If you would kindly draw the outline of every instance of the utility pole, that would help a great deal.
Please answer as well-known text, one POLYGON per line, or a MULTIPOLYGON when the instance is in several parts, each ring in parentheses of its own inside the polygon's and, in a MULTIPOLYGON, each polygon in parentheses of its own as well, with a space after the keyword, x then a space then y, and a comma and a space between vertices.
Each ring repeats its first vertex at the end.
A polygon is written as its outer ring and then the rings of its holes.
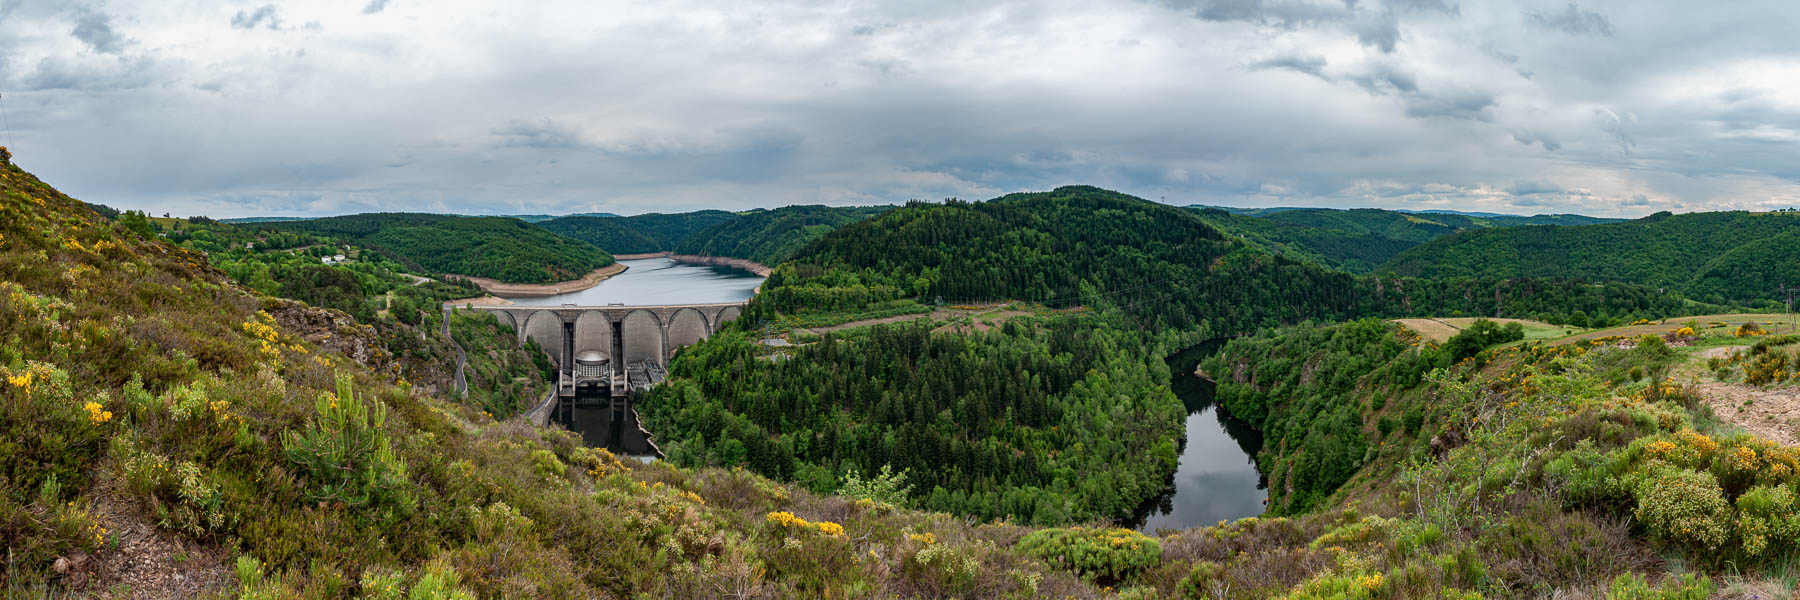
POLYGON ((1796 326, 1800 324, 1796 324, 1793 308, 1795 290, 1794 286, 1784 286, 1786 294, 1786 312, 1790 319, 1790 333, 1796 332, 1796 326))

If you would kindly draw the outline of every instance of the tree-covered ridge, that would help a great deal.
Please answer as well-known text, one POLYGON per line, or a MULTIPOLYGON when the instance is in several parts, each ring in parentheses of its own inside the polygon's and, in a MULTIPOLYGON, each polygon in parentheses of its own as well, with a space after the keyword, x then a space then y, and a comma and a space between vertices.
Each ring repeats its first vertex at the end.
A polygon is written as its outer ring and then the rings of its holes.
POLYGON ((1591 285, 1580 281, 1485 278, 1433 279, 1355 276, 1284 256, 1275 256, 1226 234, 1192 212, 1092 187, 1074 186, 1038 193, 1015 194, 984 202, 915 203, 827 234, 772 273, 754 309, 781 312, 846 309, 905 298, 951 302, 1009 299, 1122 310, 1148 331, 1197 331, 1207 335, 1232 334, 1307 320, 1337 321, 1367 316, 1525 316, 1563 322, 1579 310, 1585 318, 1659 317, 1697 310, 1681 297, 1627 285, 1591 285))
POLYGON ((1406 250, 1436 238, 1471 229, 1539 224, 1576 225, 1618 221, 1575 215, 1538 215, 1529 217, 1509 215, 1476 215, 1453 213, 1406 212, 1380 209, 1339 209, 1303 208, 1247 210, 1212 207, 1195 207, 1202 218, 1225 231, 1239 236, 1272 252, 1292 255, 1328 267, 1356 273, 1367 273, 1406 250))
POLYGON ((246 225, 269 230, 306 233, 342 239, 377 251, 418 270, 489 278, 511 283, 548 283, 579 278, 592 270, 612 264, 612 257, 591 244, 553 234, 535 225, 504 217, 471 217, 410 213, 372 213, 297 221, 246 225))
POLYGON ((1466 219, 1475 227, 1487 227, 1529 225, 1582 225, 1625 221, 1627 219, 1596 217, 1569 213, 1525 215, 1447 210, 1363 209, 1341 209, 1302 207, 1282 207, 1248 208, 1196 204, 1187 206, 1191 209, 1220 211, 1232 214, 1256 217, 1268 217, 1285 212, 1308 211, 1375 210, 1436 220, 1446 218, 1455 220, 1466 219))
POLYGON ((1628 222, 1574 227, 1534 226, 1466 232, 1433 241, 1398 255, 1380 270, 1408 276, 1433 277, 1566 277, 1629 282, 1657 288, 1680 290, 1714 302, 1743 302, 1774 297, 1777 284, 1800 279, 1800 275, 1782 255, 1757 253, 1776 250, 1790 242, 1766 241, 1800 230, 1800 214, 1732 211, 1674 215, 1663 213, 1628 222))
POLYGON ((810 242, 837 228, 866 219, 892 209, 888 206, 860 207, 833 207, 818 205, 797 205, 768 210, 756 210, 743 213, 740 218, 718 224, 695 233, 672 248, 678 254, 703 255, 741 258, 767 265, 774 265, 786 260, 810 242))
POLYGON ((719 210, 704 210, 684 213, 651 213, 626 217, 568 216, 543 221, 538 224, 547 230, 571 238, 587 242, 615 254, 635 254, 671 251, 696 233, 739 218, 738 213, 719 210))
POLYGON ((905 472, 914 488, 910 503, 925 509, 1042 524, 1128 517, 1135 506, 1162 491, 1174 465, 1184 409, 1167 387, 1167 368, 1158 357, 1139 352, 1136 333, 1120 331, 1094 317, 1013 320, 987 333, 940 332, 930 320, 835 333, 771 361, 747 335, 730 333, 683 351, 671 368, 672 379, 638 403, 647 425, 659 436, 671 462, 688 466, 745 466, 772 477, 794 480, 822 494, 834 491, 851 475, 890 467, 905 472))

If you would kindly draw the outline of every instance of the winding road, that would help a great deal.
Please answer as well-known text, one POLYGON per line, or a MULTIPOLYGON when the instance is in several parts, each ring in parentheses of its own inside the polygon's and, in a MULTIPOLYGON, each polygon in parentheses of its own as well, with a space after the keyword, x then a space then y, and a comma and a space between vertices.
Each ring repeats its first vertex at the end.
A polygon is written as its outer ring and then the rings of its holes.
POLYGON ((450 310, 443 311, 442 331, 443 335, 455 349, 457 353, 456 374, 456 381, 458 394, 463 397, 467 397, 467 387, 465 373, 466 353, 450 334, 449 328, 450 310))

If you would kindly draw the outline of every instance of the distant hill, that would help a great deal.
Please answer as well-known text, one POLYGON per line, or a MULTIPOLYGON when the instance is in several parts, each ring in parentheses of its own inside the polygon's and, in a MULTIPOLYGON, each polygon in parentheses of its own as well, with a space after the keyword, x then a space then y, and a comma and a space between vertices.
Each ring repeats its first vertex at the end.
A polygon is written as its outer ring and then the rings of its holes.
POLYGON ((1220 207, 1197 208, 1198 215, 1213 225, 1272 251, 1293 256, 1325 266, 1357 273, 1366 273, 1408 249, 1436 238, 1466 230, 1536 224, 1579 225, 1617 221, 1578 215, 1548 215, 1522 216, 1448 211, 1416 212, 1379 209, 1278 208, 1258 209, 1231 209, 1220 207))
POLYGON ((692 235, 674 248, 677 253, 743 258, 767 265, 777 264, 787 259, 807 244, 838 228, 892 210, 893 206, 859 207, 831 207, 819 205, 797 205, 768 210, 756 210, 745 213, 739 218, 721 223, 692 235))
MULTIPOLYGON (((775 270, 758 297, 756 310, 796 311, 841 310, 907 298, 955 303, 1002 299, 1030 300, 1058 306, 1119 307, 1144 331, 1194 331, 1216 335, 1311 319, 1332 321, 1369 316, 1527 316, 1556 322, 1576 311, 1608 319, 1680 313, 1687 301, 1636 286, 1480 278, 1423 279, 1358 277, 1291 256, 1272 256, 1258 245, 1227 234, 1199 213, 1089 186, 1067 186, 1047 192, 1014 194, 984 202, 913 203, 822 236, 775 270)), ((1421 236, 1444 224, 1408 223, 1421 236)))
POLYGON ((1568 277, 1630 282, 1687 293, 1715 300, 1748 301, 1773 298, 1778 285, 1800 283, 1800 253, 1800 213, 1754 213, 1734 211, 1674 215, 1664 212, 1633 221, 1577 227, 1531 226, 1471 231, 1441 238, 1401 253, 1379 269, 1386 272, 1420 277, 1568 277))
POLYGON ((220 222, 230 224, 248 224, 267 223, 290 222, 310 220, 313 217, 241 217, 237 218, 218 219, 220 222))
POLYGON ((333 236, 377 251, 406 265, 430 271, 490 278, 511 283, 546 283, 573 279, 614 262, 610 255, 591 244, 557 235, 535 225, 507 217, 473 217, 412 213, 372 213, 305 220, 262 223, 263 228, 333 236))
POLYGON ((538 224, 551 232, 590 243, 614 254, 632 254, 671 251, 694 233, 738 218, 739 214, 721 210, 703 210, 683 213, 651 213, 626 217, 568 216, 544 221, 538 224))
POLYGON ((531 214, 519 215, 502 215, 508 217, 515 218, 530 223, 539 223, 563 217, 618 217, 618 214, 607 212, 593 212, 589 213, 576 213, 568 215, 531 214))

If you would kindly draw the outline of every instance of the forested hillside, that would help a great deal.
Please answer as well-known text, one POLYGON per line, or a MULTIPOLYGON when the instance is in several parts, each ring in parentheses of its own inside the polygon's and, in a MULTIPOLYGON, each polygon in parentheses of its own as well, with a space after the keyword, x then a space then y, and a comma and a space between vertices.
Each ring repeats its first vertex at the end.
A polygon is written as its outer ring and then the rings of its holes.
POLYGON ((914 203, 827 234, 775 270, 740 322, 762 324, 754 331, 730 331, 682 351, 673 362, 670 380, 641 406, 646 422, 669 444, 672 463, 743 467, 827 492, 853 474, 885 466, 910 472, 919 484, 908 500, 925 508, 1046 523, 1123 515, 1156 492, 1175 465, 1162 460, 1180 430, 1183 412, 1168 392, 1163 355, 1200 340, 1312 320, 1337 321, 1375 315, 1512 315, 1589 323, 1684 314, 1696 307, 1684 300, 1627 285, 1527 280, 1428 280, 1360 277, 1269 254, 1224 234, 1190 212, 1095 188, 1072 187, 981 202, 914 203), (774 352, 752 341, 797 322, 838 321, 915 312, 921 305, 982 303, 1008 299, 1080 311, 1048 312, 983 333, 962 332, 931 318, 904 325, 878 325, 835 333, 791 351, 774 352), (1098 467, 1132 453, 1140 460, 1098 467))
POLYGON ((742 258, 766 265, 774 265, 786 260, 810 242, 837 228, 866 219, 892 209, 886 206, 868 207, 831 207, 819 205, 797 205, 768 210, 748 211, 737 219, 718 224, 693 234, 674 247, 675 253, 742 258))
POLYGON ((703 210, 694 212, 666 214, 653 213, 624 217, 571 216, 551 219, 538 224, 547 230, 571 238, 587 242, 615 254, 635 254, 671 251, 695 233, 740 218, 737 213, 719 210, 703 210))
POLYGON ((1119 307, 1147 331, 1197 331, 1207 335, 1235 333, 1308 319, 1336 321, 1374 315, 1532 316, 1563 322, 1580 312, 1584 320, 1665 316, 1699 309, 1677 295, 1629 285, 1593 285, 1576 280, 1477 278, 1428 279, 1354 276, 1295 259, 1271 255, 1221 232, 1193 212, 1091 187, 1074 186, 1041 193, 1015 194, 985 202, 914 203, 875 218, 848 225, 820 239, 772 274, 754 308, 777 311, 838 310, 907 298, 933 303, 1017 299, 1059 306, 1119 307))
POLYGON ((379 252, 416 270, 491 278, 508 283, 546 283, 576 279, 595 269, 614 263, 612 257, 591 244, 553 234, 535 225, 504 217, 470 217, 409 213, 374 213, 295 221, 247 225, 269 230, 296 232, 341 239, 379 252))
POLYGON ((852 330, 827 337, 777 361, 759 355, 753 337, 733 332, 698 346, 675 362, 672 381, 655 389, 639 406, 647 424, 663 439, 670 461, 684 465, 743 466, 826 493, 836 491, 847 475, 891 468, 909 475, 912 504, 925 509, 1047 525, 1101 518, 1125 518, 1142 500, 1161 491, 1174 464, 1184 408, 1167 387, 1168 373, 1159 356, 1140 352, 1135 333, 1118 331, 1097 318, 1015 319, 986 333, 941 332, 929 321, 852 330))
POLYGON ((1616 221, 1575 215, 1539 215, 1530 217, 1506 215, 1481 216, 1452 213, 1414 213, 1377 209, 1333 209, 1311 208, 1236 210, 1213 207, 1198 207, 1198 213, 1203 219, 1226 232, 1237 235, 1270 251, 1308 260, 1324 266, 1356 273, 1367 273, 1405 250, 1439 237, 1465 230, 1541 223, 1571 225, 1616 221))
POLYGON ((1662 213, 1630 222, 1574 227, 1533 226, 1465 232, 1433 241, 1398 255, 1379 270, 1408 276, 1431 277, 1565 277, 1629 282, 1657 288, 1683 291, 1709 301, 1750 302, 1775 298, 1778 286, 1800 279, 1792 261, 1775 251, 1791 245, 1792 233, 1800 230, 1800 213, 1753 213, 1738 211, 1673 215, 1662 213))

